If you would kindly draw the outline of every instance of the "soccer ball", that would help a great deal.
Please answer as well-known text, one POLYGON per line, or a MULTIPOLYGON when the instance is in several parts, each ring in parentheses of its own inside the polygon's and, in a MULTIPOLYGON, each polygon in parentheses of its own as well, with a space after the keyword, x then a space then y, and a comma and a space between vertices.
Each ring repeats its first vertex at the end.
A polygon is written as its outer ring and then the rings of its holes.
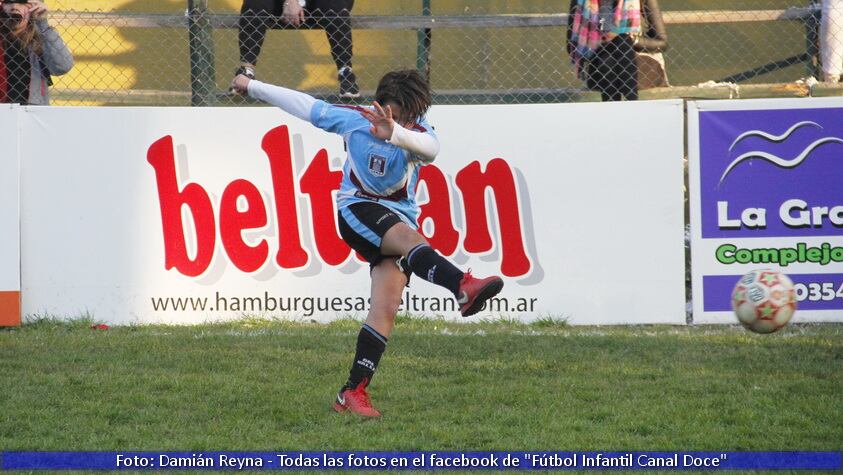
POLYGON ((751 271, 742 277, 735 286, 732 295, 732 307, 740 323, 746 328, 757 333, 772 333, 785 326, 793 316, 797 306, 794 286, 790 278, 777 270, 765 269, 751 271))

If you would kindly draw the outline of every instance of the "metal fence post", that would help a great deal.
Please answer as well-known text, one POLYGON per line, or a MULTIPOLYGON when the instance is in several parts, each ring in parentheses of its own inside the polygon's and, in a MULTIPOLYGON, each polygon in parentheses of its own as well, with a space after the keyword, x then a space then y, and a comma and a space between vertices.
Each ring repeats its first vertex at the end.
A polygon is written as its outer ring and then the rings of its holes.
POLYGON ((811 10, 810 14, 803 19, 803 23, 806 31, 806 59, 805 64, 807 74, 821 80, 823 79, 820 69, 819 35, 819 31, 821 19, 821 8, 819 2, 812 2, 810 6, 811 10))
POLYGON ((215 63, 212 32, 212 27, 208 15, 208 0, 188 0, 188 27, 191 85, 191 106, 208 106, 214 104, 216 87, 215 76, 215 63))
MULTIPOLYGON (((423 29, 419 29, 417 33, 417 69, 423 74, 425 78, 430 79, 430 54, 432 34, 430 28, 423 29)), ((422 0, 422 16, 431 16, 431 0, 422 0)))

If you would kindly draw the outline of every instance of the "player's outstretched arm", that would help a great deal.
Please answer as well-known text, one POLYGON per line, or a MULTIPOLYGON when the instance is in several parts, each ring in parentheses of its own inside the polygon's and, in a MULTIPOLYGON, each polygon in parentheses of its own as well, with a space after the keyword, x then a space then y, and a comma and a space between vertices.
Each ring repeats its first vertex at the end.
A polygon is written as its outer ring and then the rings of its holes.
POLYGON ((440 144, 438 140, 434 135, 424 132, 419 132, 405 128, 396 123, 391 136, 389 142, 412 153, 421 160, 428 163, 433 162, 440 150, 440 144))
POLYGON ((419 132, 407 129, 394 121, 391 108, 388 104, 384 109, 378 102, 374 102, 373 109, 362 109, 361 114, 371 123, 370 132, 375 137, 407 150, 423 161, 429 163, 434 160, 440 149, 439 141, 433 134, 425 132, 419 132))
POLYGON ((316 101, 316 99, 309 95, 301 92, 293 90, 251 79, 244 75, 239 75, 232 80, 231 88, 241 94, 247 94, 251 97, 266 103, 276 106, 300 119, 311 122, 311 110, 316 101))

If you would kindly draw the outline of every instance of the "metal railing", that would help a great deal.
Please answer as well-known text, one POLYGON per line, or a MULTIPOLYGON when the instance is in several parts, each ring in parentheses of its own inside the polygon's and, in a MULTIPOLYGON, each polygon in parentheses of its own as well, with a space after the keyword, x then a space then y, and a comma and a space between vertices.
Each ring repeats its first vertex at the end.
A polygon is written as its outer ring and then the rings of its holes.
MULTIPOLYGON (((397 67, 416 67, 430 76, 436 102, 461 104, 600 100, 599 94, 588 90, 574 72, 565 51, 565 30, 568 24, 568 13, 472 15, 436 15, 431 12, 429 0, 422 0, 419 14, 396 16, 351 15, 350 22, 355 35, 355 53, 363 46, 377 52, 354 58, 354 68, 362 90, 360 101, 368 100, 381 73, 397 67)), ((57 78, 52 97, 62 103, 144 104, 153 105, 226 105, 244 103, 243 99, 227 93, 227 84, 239 62, 236 36, 243 19, 240 14, 217 14, 207 9, 207 0, 189 0, 184 14, 53 11, 50 22, 60 30, 77 57, 77 68, 68 78, 57 78)), ((746 97, 843 93, 837 84, 818 85, 798 79, 820 75, 818 61, 818 5, 797 5, 783 9, 663 11, 670 47, 665 56, 671 86, 642 91, 641 98, 682 97, 746 97), (743 38, 718 37, 720 31, 762 38, 758 43, 742 44, 743 38)), ((266 40, 257 74, 263 79, 301 89, 327 100, 343 100, 337 95, 336 76, 324 38, 310 36, 306 42, 312 51, 305 55, 282 50, 271 37, 266 40)), ((273 31, 296 29, 278 17, 256 16, 246 20, 263 23, 273 31)), ((303 47, 300 38, 294 47, 303 47)))

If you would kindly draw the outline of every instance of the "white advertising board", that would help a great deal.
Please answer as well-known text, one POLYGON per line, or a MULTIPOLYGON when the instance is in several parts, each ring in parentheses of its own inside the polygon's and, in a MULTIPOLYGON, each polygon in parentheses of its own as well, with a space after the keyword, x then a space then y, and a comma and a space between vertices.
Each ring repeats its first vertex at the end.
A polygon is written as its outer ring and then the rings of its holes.
POLYGON ((797 308, 793 321, 843 321, 843 164, 843 98, 812 99, 811 98, 690 102, 688 106, 689 168, 691 209, 694 321, 700 323, 736 323, 731 306, 731 293, 740 276, 754 269, 772 268, 788 275, 795 284, 797 308))
POLYGON ((18 116, 19 107, 8 104, 0 104, 0 326, 18 325, 20 321, 20 259, 19 194, 18 116))
MULTIPOLYGON (((85 313, 109 323, 152 322, 191 323, 253 315, 327 320, 348 315, 364 317, 369 290, 368 269, 338 238, 333 193, 338 187, 344 151, 342 140, 273 108, 32 108, 22 116, 26 163, 22 171, 23 215, 22 219, 24 312, 74 316, 85 313)), ((441 140, 441 152, 434 165, 423 168, 419 188, 422 230, 436 248, 476 275, 502 274, 506 284, 502 293, 478 317, 502 315, 527 320, 545 317, 567 318, 572 324, 685 323, 682 181, 683 116, 681 100, 636 103, 480 106, 436 106, 428 116, 441 140)), ((401 309, 412 314, 459 316, 448 292, 414 276, 401 309)))

